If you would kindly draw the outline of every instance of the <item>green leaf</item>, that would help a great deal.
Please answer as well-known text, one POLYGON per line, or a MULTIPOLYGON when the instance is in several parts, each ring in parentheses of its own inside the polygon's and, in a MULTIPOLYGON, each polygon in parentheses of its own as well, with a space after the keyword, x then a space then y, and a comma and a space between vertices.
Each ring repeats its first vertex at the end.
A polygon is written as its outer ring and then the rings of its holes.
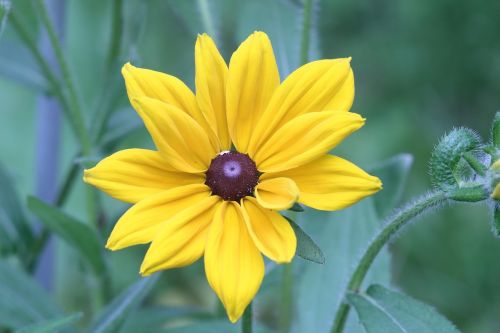
POLYGON ((298 203, 294 203, 294 204, 291 208, 287 209, 294 212, 303 212, 304 210, 304 208, 298 203))
POLYGON ((371 170, 371 173, 380 178, 383 184, 383 190, 378 193, 374 196, 374 201, 376 210, 379 217, 386 217, 400 202, 413 161, 413 156, 410 154, 399 154, 383 162, 371 170))
POLYGON ((159 275, 158 274, 153 276, 139 279, 138 281, 133 284, 119 295, 109 304, 104 308, 93 323, 88 331, 90 333, 96 333, 115 332, 120 327, 131 312, 142 302, 158 279, 159 275))
POLYGON ((71 246, 78 250, 82 256, 86 259, 97 274, 101 273, 106 269, 102 249, 102 245, 96 232, 87 225, 81 222, 61 211, 57 208, 47 204, 31 195, 28 199, 28 206, 31 211, 40 218, 41 221, 52 231, 62 238, 71 246))
POLYGON ((16 333, 51 333, 56 332, 61 329, 69 327, 69 326, 82 318, 83 314, 81 313, 76 313, 71 315, 66 316, 55 319, 45 321, 32 325, 16 330, 16 333))
POLYGON ((408 296, 385 288, 379 285, 372 285, 368 289, 366 294, 351 293, 347 295, 348 302, 355 308, 359 318, 368 333, 419 333, 423 332, 430 333, 459 333, 455 326, 431 307, 408 296))
MULTIPOLYGON (((241 333, 241 319, 237 324, 232 324, 226 319, 224 320, 216 320, 204 321, 186 325, 178 327, 170 328, 158 331, 155 331, 155 333, 222 333, 220 332, 229 333, 241 333)), ((254 331, 256 333, 271 333, 271 331, 263 326, 264 325, 255 324, 254 331)))
POLYGON ((294 230, 297 240, 297 245, 296 254, 302 258, 316 263, 323 264, 325 263, 325 258, 323 253, 320 247, 313 241, 311 237, 300 228, 294 221, 287 217, 284 217, 287 219, 294 230))
POLYGON ((35 280, 19 268, 9 264, 4 261, 0 261, 0 322, 4 328, 16 329, 41 321, 56 317, 60 315, 60 311, 47 293, 39 286, 35 280))
POLYGON ((1 37, 7 21, 8 15, 10 11, 11 7, 11 4, 9 0, 0 0, 0 37, 1 37))
MULTIPOLYGON (((307 262, 294 262, 294 265, 299 264, 298 270, 301 274, 294 282, 296 288, 294 289, 297 310, 294 319, 297 332, 329 332, 331 328, 333 317, 337 308, 344 299, 344 291, 350 275, 361 254, 380 227, 380 223, 375 210, 372 198, 367 198, 350 208, 337 212, 325 212, 309 210, 297 216, 305 232, 313 237, 323 252, 326 260, 324 265, 314 265, 307 262)), ((384 249, 378 256, 365 279, 366 285, 377 283, 390 284, 390 259, 388 251, 384 249)), ((347 323, 345 332, 354 333, 364 333, 364 329, 357 321, 352 311, 347 323)))
POLYGON ((500 238, 500 205, 497 203, 495 203, 493 209, 492 228, 493 233, 495 236, 500 238))
POLYGON ((301 29, 300 25, 301 15, 301 6, 297 6, 285 1, 252 0, 254 1, 242 1, 240 7, 231 15, 236 16, 238 26, 236 31, 237 41, 239 43, 245 39, 252 33, 257 30, 265 31, 271 40, 279 69, 282 78, 286 77, 295 69, 300 65, 299 56, 301 29), (254 20, 257 16, 260 20, 254 20))
POLYGON ((4 237, 5 244, 0 244, 0 248, 4 249, 8 247, 11 251, 16 249, 22 252, 31 246, 34 238, 32 230, 28 220, 20 203, 18 194, 5 168, 0 163, 0 228, 4 237))

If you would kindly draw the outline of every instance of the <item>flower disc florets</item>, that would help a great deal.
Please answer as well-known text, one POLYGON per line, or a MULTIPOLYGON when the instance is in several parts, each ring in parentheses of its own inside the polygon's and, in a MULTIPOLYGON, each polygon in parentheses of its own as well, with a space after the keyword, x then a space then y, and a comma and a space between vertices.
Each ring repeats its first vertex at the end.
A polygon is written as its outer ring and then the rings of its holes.
POLYGON ((227 201, 238 201, 243 197, 253 195, 255 186, 258 184, 259 174, 255 162, 246 154, 235 152, 226 151, 219 154, 212 160, 209 168, 206 174, 206 179, 205 184, 211 188, 214 195, 218 195, 227 201))

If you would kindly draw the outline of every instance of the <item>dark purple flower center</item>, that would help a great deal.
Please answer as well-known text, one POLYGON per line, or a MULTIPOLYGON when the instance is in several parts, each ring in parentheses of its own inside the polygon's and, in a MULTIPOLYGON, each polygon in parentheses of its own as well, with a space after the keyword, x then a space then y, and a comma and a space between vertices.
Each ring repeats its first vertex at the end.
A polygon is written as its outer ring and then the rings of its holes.
POLYGON ((239 152, 222 152, 213 159, 207 172, 205 184, 211 188, 213 194, 221 197, 225 200, 239 201, 243 197, 253 195, 255 186, 258 184, 259 174, 256 165, 247 154, 237 153, 239 152))

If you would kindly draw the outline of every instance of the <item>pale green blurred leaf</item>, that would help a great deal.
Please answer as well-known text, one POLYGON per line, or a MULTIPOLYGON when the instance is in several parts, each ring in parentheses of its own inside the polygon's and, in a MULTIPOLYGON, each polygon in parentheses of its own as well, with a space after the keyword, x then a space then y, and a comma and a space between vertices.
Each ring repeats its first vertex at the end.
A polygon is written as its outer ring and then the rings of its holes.
POLYGON ((21 205, 17 191, 15 189, 7 170, 0 164, 0 240, 4 241, 5 243, 0 244, 0 248, 3 250, 16 250, 23 251, 30 247, 33 241, 33 233, 30 225, 21 205))
POLYGON ((3 30, 5 29, 5 25, 6 25, 9 13, 11 8, 11 4, 9 0, 0 0, 0 39, 2 36, 3 30))
POLYGON ((240 43, 252 33, 257 30, 265 31, 271 40, 282 79, 299 66, 301 7, 286 1, 277 1, 256 0, 252 1, 242 1, 239 10, 235 13, 237 21, 237 42, 240 43), (258 16, 259 20, 254 19, 258 16))
POLYGON ((88 331, 90 333, 96 333, 115 332, 123 323, 131 312, 142 302, 158 279, 158 274, 150 277, 142 278, 133 284, 119 295, 100 312, 88 331))
MULTIPOLYGON (((313 237, 325 255, 325 265, 317 265, 305 262, 300 268, 301 275, 296 283, 295 296, 297 310, 294 325, 297 332, 326 332, 330 330, 335 312, 344 297, 344 291, 350 275, 361 254, 380 226, 372 198, 367 198, 352 207, 339 212, 324 212, 308 210, 297 217, 304 231, 313 237)), ((390 258, 387 250, 383 250, 378 256, 364 283, 370 284, 375 282, 389 284, 390 280, 390 258)), ((346 331, 350 333, 363 332, 363 328, 355 321, 353 317, 349 315, 346 331)))
POLYGON ((60 311, 50 297, 38 284, 35 280, 19 268, 7 263, 4 261, 0 261, 0 327, 16 329, 41 321, 56 317, 60 315, 60 311))
POLYGON ((82 318, 83 313, 77 313, 70 315, 45 321, 16 330, 16 333, 52 333, 57 332, 60 330, 68 327, 82 318))
POLYGON ((300 228, 301 227, 288 217, 284 217, 288 220, 294 231, 297 239, 297 245, 296 254, 302 258, 319 264, 325 264, 325 258, 323 253, 320 247, 313 241, 311 237, 300 228))
POLYGON ((34 214, 38 216, 45 226, 62 238, 71 246, 78 250, 82 256, 88 261, 96 273, 101 274, 105 269, 105 264, 102 249, 102 245, 96 232, 87 225, 68 215, 57 208, 47 204, 35 197, 30 196, 28 199, 28 207, 34 214))
MULTIPOLYGON (((229 320, 225 319, 226 320, 213 320, 194 323, 183 326, 166 329, 155 332, 156 333, 241 333, 241 320, 235 324, 232 324, 229 320)), ((254 333, 271 333, 272 331, 258 324, 254 324, 254 333)))
POLYGON ((167 323, 172 320, 202 318, 206 318, 210 315, 200 309, 195 308, 175 307, 154 306, 141 309, 130 314, 119 331, 121 333, 135 333, 140 332, 145 333, 160 329, 167 323))
POLYGON ((374 196, 374 201, 378 216, 382 218, 387 216, 399 203, 407 183, 407 179, 413 162, 413 157, 409 154, 400 154, 384 161, 370 170, 372 174, 380 178, 383 184, 383 189, 374 196))
POLYGON ((385 288, 379 285, 373 285, 368 288, 366 294, 351 293, 347 295, 347 299, 356 310, 360 320, 368 333, 419 333, 423 332, 430 333, 460 333, 450 322, 431 307, 425 304, 415 300, 408 296, 385 288))

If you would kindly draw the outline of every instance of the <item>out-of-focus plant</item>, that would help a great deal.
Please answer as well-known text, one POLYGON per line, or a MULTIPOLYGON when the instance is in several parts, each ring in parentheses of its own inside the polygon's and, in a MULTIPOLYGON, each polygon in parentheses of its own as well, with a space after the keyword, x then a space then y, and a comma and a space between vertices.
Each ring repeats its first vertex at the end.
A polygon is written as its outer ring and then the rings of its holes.
MULTIPOLYGON (((115 151, 141 125, 125 116, 130 109, 120 111, 121 85, 117 74, 123 62, 141 57, 136 41, 142 38, 147 2, 115 0, 110 1, 111 22, 108 49, 103 51, 104 65, 101 78, 94 83, 100 87, 88 111, 84 106, 82 91, 44 2, 39 0, 0 1, 0 44, 7 27, 15 32, 18 41, 30 54, 35 66, 35 74, 19 75, 21 71, 3 68, 2 73, 15 76, 20 81, 58 99, 73 135, 78 143, 78 148, 61 184, 55 203, 51 205, 31 196, 25 202, 16 192, 7 169, 0 166, 0 330, 25 332, 237 332, 267 332, 275 330, 282 332, 357 332, 360 328, 348 309, 354 308, 361 324, 367 332, 458 332, 455 327, 432 308, 401 293, 390 290, 389 255, 385 248, 401 229, 426 212, 435 211, 447 205, 486 202, 491 210, 492 229, 495 236, 500 236, 500 160, 500 113, 495 114, 491 140, 485 143, 472 129, 458 128, 445 135, 436 146, 429 164, 433 189, 398 209, 393 209, 400 199, 412 160, 410 155, 400 155, 381 163, 371 171, 384 182, 384 191, 341 214, 317 213, 295 205, 286 213, 298 239, 297 255, 315 263, 295 261, 285 267, 268 264, 259 296, 278 300, 274 318, 268 319, 259 304, 244 315, 244 324, 231 325, 221 314, 220 308, 210 311, 196 307, 167 307, 157 298, 147 297, 162 292, 158 274, 138 280, 120 292, 112 275, 118 275, 109 253, 105 252, 103 241, 115 219, 94 189, 85 186, 86 219, 78 219, 64 209, 69 197, 76 189, 83 168, 90 167, 103 156, 115 151), (75 310, 62 309, 32 276, 50 234, 55 235, 76 253, 84 284, 80 286, 88 303, 75 310), (46 31, 56 60, 56 71, 43 55, 37 42, 40 30, 46 31), (35 220, 26 210, 31 211, 44 226, 40 233, 35 230, 35 220), (178 327, 164 328, 172 320, 180 320, 178 327), (279 292, 270 296, 273 285, 279 292)), ((283 75, 312 58, 317 58, 315 20, 320 4, 314 0, 273 2, 257 1, 241 3, 247 13, 257 13, 265 6, 275 19, 254 28, 251 22, 242 22, 254 29, 266 29, 277 42, 275 47, 283 75), (275 27, 291 27, 293 34, 275 27)), ((185 29, 209 32, 222 40, 217 17, 225 13, 214 11, 212 1, 180 2, 170 8, 176 17, 187 17, 182 23, 185 29)), ((222 48, 227 51, 237 42, 228 37, 222 48)))

